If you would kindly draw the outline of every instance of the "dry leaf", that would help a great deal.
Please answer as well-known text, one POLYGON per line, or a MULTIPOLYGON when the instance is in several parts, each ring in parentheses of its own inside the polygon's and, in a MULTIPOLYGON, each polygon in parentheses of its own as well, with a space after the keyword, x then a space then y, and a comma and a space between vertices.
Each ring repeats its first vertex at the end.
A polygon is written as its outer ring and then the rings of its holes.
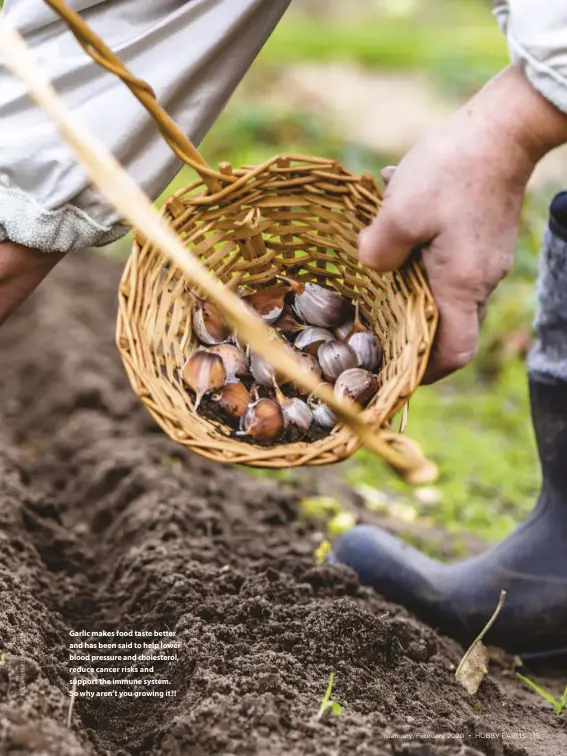
POLYGON ((488 670, 489 654, 488 650, 482 642, 478 641, 472 648, 457 671, 456 678, 465 688, 470 696, 474 695, 477 691, 488 670))
POLYGON ((483 629, 466 652, 457 669, 455 675, 456 679, 463 685, 470 695, 474 695, 477 691, 488 670, 489 654, 487 649, 481 641, 490 629, 498 617, 504 603, 507 595, 505 590, 501 590, 498 604, 492 616, 483 629))

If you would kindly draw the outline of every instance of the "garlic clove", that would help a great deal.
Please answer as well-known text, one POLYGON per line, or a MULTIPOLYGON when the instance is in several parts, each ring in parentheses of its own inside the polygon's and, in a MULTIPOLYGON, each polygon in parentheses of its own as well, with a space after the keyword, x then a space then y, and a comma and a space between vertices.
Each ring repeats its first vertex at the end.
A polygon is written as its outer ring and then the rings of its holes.
POLYGON ((242 341, 236 332, 232 332, 228 339, 228 342, 236 346, 244 352, 247 353, 248 349, 249 349, 249 345, 242 341))
POLYGON ((294 290, 293 309, 297 316, 307 324, 327 328, 336 328, 346 321, 352 313, 352 305, 350 301, 333 291, 314 283, 308 282, 304 284, 296 281, 288 281, 294 290))
POLYGON ((207 350, 211 353, 218 354, 222 359, 227 375, 227 382, 231 382, 238 377, 250 375, 248 361, 245 352, 237 346, 230 344, 222 344, 220 345, 212 346, 207 350))
MULTIPOLYGON (((275 379, 279 383, 286 382, 286 379, 276 373, 272 365, 262 356, 253 352, 249 347, 247 352, 250 360, 250 370, 255 380, 261 385, 265 387, 272 387, 275 379)), ((289 351, 292 352, 292 348, 286 340, 278 334, 274 332, 274 338, 289 351)))
POLYGON ((281 333, 288 337, 292 337, 293 335, 305 330, 306 326, 300 323, 295 317, 292 309, 286 304, 281 315, 274 325, 279 331, 281 333))
POLYGON ((299 333, 294 342, 294 347, 299 350, 307 353, 316 356, 319 348, 322 344, 330 341, 335 340, 333 334, 325 328, 309 326, 299 333))
POLYGON ((334 335, 337 340, 342 341, 347 341, 348 338, 352 333, 355 326, 355 322, 353 318, 349 318, 347 321, 333 330, 334 335))
POLYGON ((194 408, 196 412, 202 399, 206 394, 214 392, 223 387, 226 380, 226 371, 221 357, 204 350, 197 350, 188 359, 182 369, 182 376, 185 383, 195 392, 196 398, 194 408))
POLYGON ((307 402, 313 414, 313 420, 316 425, 326 429, 331 429, 338 423, 337 418, 327 405, 321 402, 314 394, 312 394, 308 397, 307 402))
POLYGON ((378 366, 382 357, 382 347, 376 335, 370 331, 366 330, 353 333, 348 339, 346 343, 352 348, 356 355, 358 367, 368 370, 375 370, 378 366))
POLYGON ((349 345, 338 341, 334 340, 325 343, 319 347, 317 356, 323 376, 326 380, 332 383, 345 371, 357 366, 357 359, 356 355, 349 345))
MULTIPOLYGON (((316 358, 304 352, 295 352, 295 356, 299 361, 302 369, 305 373, 314 377, 320 381, 322 376, 320 366, 316 358)), ((296 386, 296 390, 301 394, 308 393, 300 386, 296 386)))
POLYGON ((252 352, 250 359, 250 368, 252 375, 257 383, 265 387, 271 387, 275 379, 275 372, 272 365, 260 355, 252 352))
POLYGON ((239 381, 227 383, 222 387, 219 393, 213 396, 212 398, 226 414, 235 419, 241 418, 245 413, 252 400, 251 395, 247 388, 239 381))
POLYGON ((345 371, 337 379, 334 389, 335 396, 339 399, 348 398, 364 406, 376 393, 378 389, 378 380, 377 376, 366 370, 359 368, 354 368, 345 371))
POLYGON ((313 411, 313 419, 316 424, 323 428, 328 429, 334 428, 337 423, 337 418, 326 404, 319 404, 313 411))
POLYGON ((284 430, 284 421, 282 409, 275 401, 263 398, 249 405, 241 419, 239 435, 248 435, 257 440, 261 440, 265 441, 274 440, 284 430))
POLYGON ((285 403, 281 405, 284 418, 284 424, 286 428, 292 425, 296 427, 303 432, 307 432, 313 421, 313 413, 307 404, 301 399, 295 397, 290 399, 285 403))
POLYGON ((274 381, 274 385, 276 400, 282 410, 284 421, 284 427, 287 428, 293 425, 303 432, 307 432, 313 421, 313 414, 306 402, 296 397, 286 397, 282 392, 274 381))
POLYGON ((290 286, 282 284, 277 284, 243 297, 243 301, 253 309, 266 323, 271 324, 275 323, 281 316, 284 308, 286 294, 290 291, 290 286))
POLYGON ((366 332, 369 330, 362 322, 360 318, 360 302, 356 300, 355 307, 354 317, 349 319, 347 322, 335 329, 335 333, 339 339, 348 343, 351 336, 360 332, 366 332))
POLYGON ((202 344, 209 346, 220 344, 228 340, 231 334, 231 330, 216 307, 211 303, 205 300, 197 299, 193 312, 192 319, 193 329, 199 340, 202 344))

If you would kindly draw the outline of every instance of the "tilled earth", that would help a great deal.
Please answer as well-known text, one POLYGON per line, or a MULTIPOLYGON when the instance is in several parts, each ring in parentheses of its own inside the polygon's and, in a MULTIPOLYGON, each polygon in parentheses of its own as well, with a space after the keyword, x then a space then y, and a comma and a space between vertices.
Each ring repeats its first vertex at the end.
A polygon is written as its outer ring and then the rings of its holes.
POLYGON ((118 267, 94 253, 64 261, 21 312, 0 331, 0 650, 0 754, 62 756, 147 754, 205 756, 286 755, 458 756, 559 756, 567 751, 567 725, 532 694, 523 692, 501 663, 472 699, 453 679, 463 649, 360 585, 348 569, 312 564, 317 535, 299 520, 294 488, 200 460, 165 438, 131 392, 113 342, 118 267), (77 698, 68 729, 70 630, 170 630, 181 645, 177 659, 159 669, 177 691, 176 697, 127 699, 77 698), (331 672, 335 673, 333 696, 344 707, 341 717, 315 718, 331 672), (443 733, 462 734, 461 738, 432 738, 443 733))

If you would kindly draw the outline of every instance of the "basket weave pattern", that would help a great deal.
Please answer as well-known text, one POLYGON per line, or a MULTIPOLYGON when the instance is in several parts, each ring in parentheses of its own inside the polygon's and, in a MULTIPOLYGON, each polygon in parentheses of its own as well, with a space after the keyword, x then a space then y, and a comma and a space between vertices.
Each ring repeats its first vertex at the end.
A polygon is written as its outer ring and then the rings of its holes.
MULTIPOLYGON (((434 332, 436 311, 419 262, 414 259, 397 272, 383 276, 362 267, 357 260, 357 233, 373 219, 380 207, 380 193, 372 177, 353 175, 334 161, 302 156, 280 156, 258 167, 248 167, 232 172, 227 164, 223 166, 228 182, 213 196, 199 180, 169 198, 163 212, 189 249, 228 287, 254 290, 273 283, 276 274, 291 275, 303 281, 314 281, 360 303, 361 313, 379 336, 385 350, 379 390, 367 409, 368 420, 383 427, 416 389, 424 369, 434 332)), ((336 462, 353 454, 360 442, 345 427, 314 443, 299 442, 266 448, 230 437, 230 428, 196 414, 178 369, 198 345, 192 331, 190 282, 151 244, 137 238, 121 283, 117 341, 133 388, 166 433, 189 449, 217 461, 276 468, 336 462)))

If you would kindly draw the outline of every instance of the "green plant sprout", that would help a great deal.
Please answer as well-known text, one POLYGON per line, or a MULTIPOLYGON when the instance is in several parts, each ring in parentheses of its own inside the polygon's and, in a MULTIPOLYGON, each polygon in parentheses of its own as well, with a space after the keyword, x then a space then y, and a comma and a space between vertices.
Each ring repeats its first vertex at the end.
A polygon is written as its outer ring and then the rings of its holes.
POLYGON ((553 695, 542 687, 538 685, 530 679, 516 672, 516 676, 523 682, 531 688, 539 695, 545 699, 554 709, 557 716, 559 716, 564 712, 567 707, 567 683, 560 699, 556 699, 553 695))
MULTIPOLYGON (((4 649, 0 654, 0 665, 1 667, 4 663, 6 658, 6 652, 4 649)), ((0 2, 0 6, 1 8, 1 4, 0 2)))
POLYGON ((322 700, 317 716, 317 720, 321 720, 321 719, 330 708, 332 716, 340 716, 342 712, 342 707, 338 702, 331 700, 331 697, 334 680, 334 672, 330 672, 329 681, 326 692, 322 700))
POLYGON ((322 540, 318 547, 314 550, 314 561, 317 566, 321 566, 325 563, 327 556, 331 550, 332 546, 328 540, 322 540))

